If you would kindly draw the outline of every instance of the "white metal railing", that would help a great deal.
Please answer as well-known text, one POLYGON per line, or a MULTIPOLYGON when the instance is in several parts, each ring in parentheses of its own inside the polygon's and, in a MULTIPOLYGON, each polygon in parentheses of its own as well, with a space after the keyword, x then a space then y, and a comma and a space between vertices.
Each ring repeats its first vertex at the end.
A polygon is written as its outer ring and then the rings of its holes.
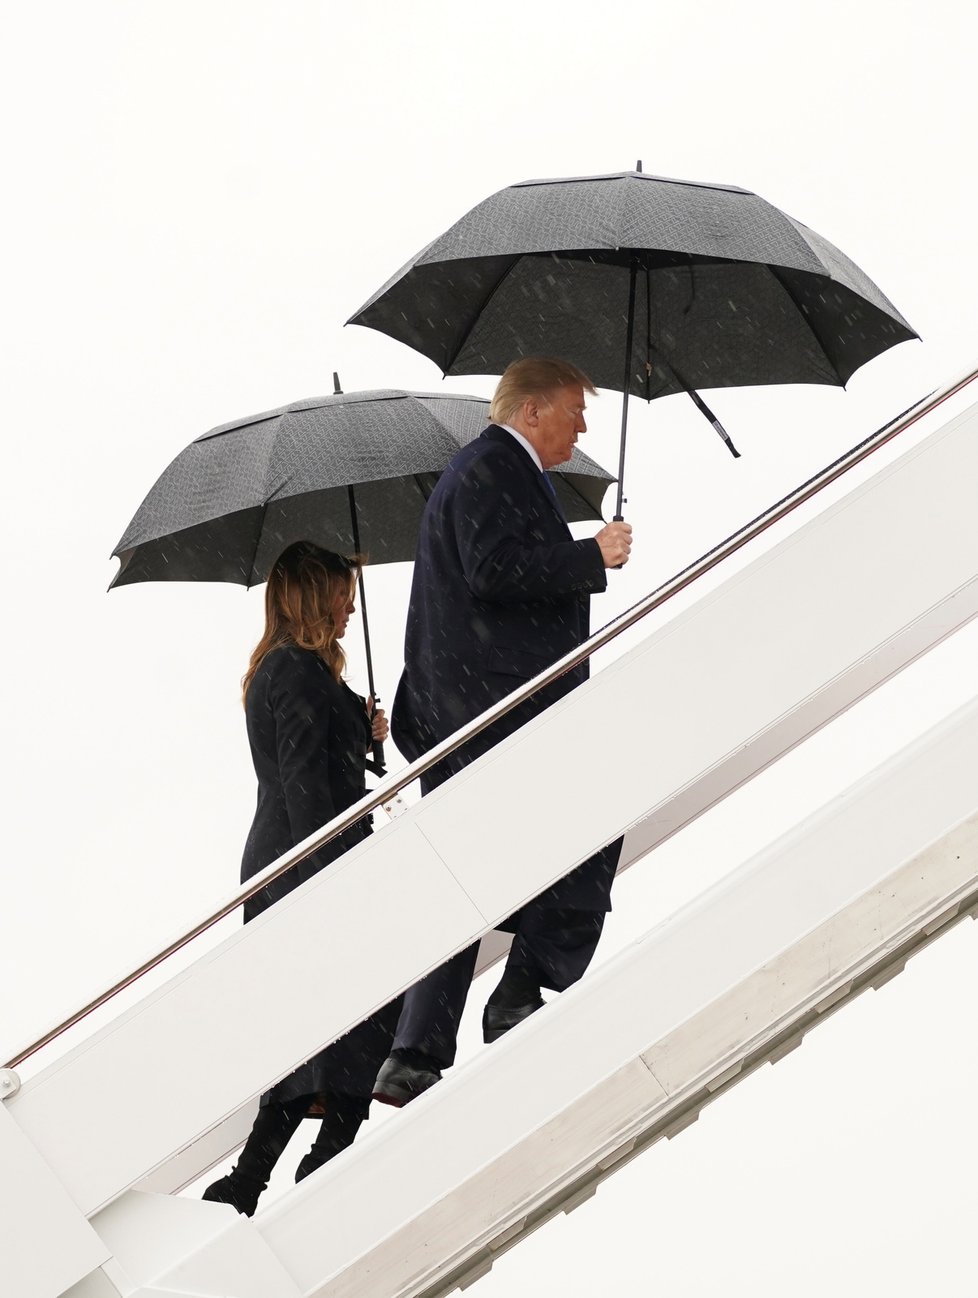
POLYGON ((396 775, 390 777, 353 806, 263 870, 213 912, 117 982, 8 1060, 4 1067, 13 1070, 232 913, 269 884, 384 803, 447 756, 533 694, 585 660, 845 474, 978 378, 978 365, 955 377, 861 442, 591 636, 587 641, 396 775))

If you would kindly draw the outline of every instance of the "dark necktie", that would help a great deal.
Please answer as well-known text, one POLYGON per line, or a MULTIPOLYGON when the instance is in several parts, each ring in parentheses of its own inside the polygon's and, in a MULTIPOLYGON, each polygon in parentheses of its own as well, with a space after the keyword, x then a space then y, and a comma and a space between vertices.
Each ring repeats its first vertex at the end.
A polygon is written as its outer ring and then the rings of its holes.
POLYGON ((553 499, 556 508, 561 517, 566 521, 564 513, 556 494, 555 486, 552 475, 544 470, 541 475, 546 488, 553 499))

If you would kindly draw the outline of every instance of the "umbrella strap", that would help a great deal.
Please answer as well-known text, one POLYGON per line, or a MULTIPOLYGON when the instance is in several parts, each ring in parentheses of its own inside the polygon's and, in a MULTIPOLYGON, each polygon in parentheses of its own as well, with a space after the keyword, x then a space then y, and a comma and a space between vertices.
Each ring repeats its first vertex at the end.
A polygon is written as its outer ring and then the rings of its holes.
MULTIPOLYGON (((647 343, 648 355, 655 354, 659 363, 668 370, 697 407, 710 423, 727 446, 734 458, 740 458, 740 454, 723 425, 701 397, 663 354, 658 344, 654 343, 649 329, 647 343)), ((647 373, 651 373, 652 365, 651 360, 647 360, 646 365, 647 373)))
POLYGON ((687 387, 686 391, 694 403, 709 421, 735 458, 739 458, 740 454, 723 426, 697 392, 687 387))

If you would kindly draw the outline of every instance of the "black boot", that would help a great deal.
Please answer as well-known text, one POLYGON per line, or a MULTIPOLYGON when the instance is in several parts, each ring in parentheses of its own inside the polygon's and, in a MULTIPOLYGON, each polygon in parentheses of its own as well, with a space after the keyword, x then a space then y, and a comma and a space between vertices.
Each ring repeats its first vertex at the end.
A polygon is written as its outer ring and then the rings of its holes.
POLYGON ((201 1196, 205 1200, 230 1204, 240 1213, 250 1217, 256 1210, 259 1197, 266 1187, 273 1168, 304 1117, 309 1104, 309 1096, 305 1096, 283 1103, 270 1102, 261 1107, 251 1132, 232 1171, 208 1187, 201 1196))
POLYGON ((249 1217, 253 1216, 256 1210, 259 1197, 267 1186, 267 1180, 258 1180, 241 1173, 235 1166, 230 1173, 210 1185, 203 1193, 202 1199, 231 1205, 240 1213, 249 1217))
POLYGON ((326 1099, 326 1109, 318 1135, 309 1153, 300 1161, 296 1173, 296 1182, 301 1181, 351 1144, 368 1113, 369 1101, 343 1094, 330 1094, 326 1099))

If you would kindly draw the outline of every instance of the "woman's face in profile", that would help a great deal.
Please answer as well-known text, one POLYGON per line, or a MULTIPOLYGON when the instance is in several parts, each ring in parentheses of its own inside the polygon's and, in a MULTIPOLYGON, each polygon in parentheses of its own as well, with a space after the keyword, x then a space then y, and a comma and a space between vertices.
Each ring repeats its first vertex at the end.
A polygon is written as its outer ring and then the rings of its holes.
POLYGON ((355 606, 353 600, 353 593, 352 589, 348 591, 341 591, 335 598, 332 605, 332 615, 337 639, 342 638, 345 633, 350 616, 355 612, 355 606))

